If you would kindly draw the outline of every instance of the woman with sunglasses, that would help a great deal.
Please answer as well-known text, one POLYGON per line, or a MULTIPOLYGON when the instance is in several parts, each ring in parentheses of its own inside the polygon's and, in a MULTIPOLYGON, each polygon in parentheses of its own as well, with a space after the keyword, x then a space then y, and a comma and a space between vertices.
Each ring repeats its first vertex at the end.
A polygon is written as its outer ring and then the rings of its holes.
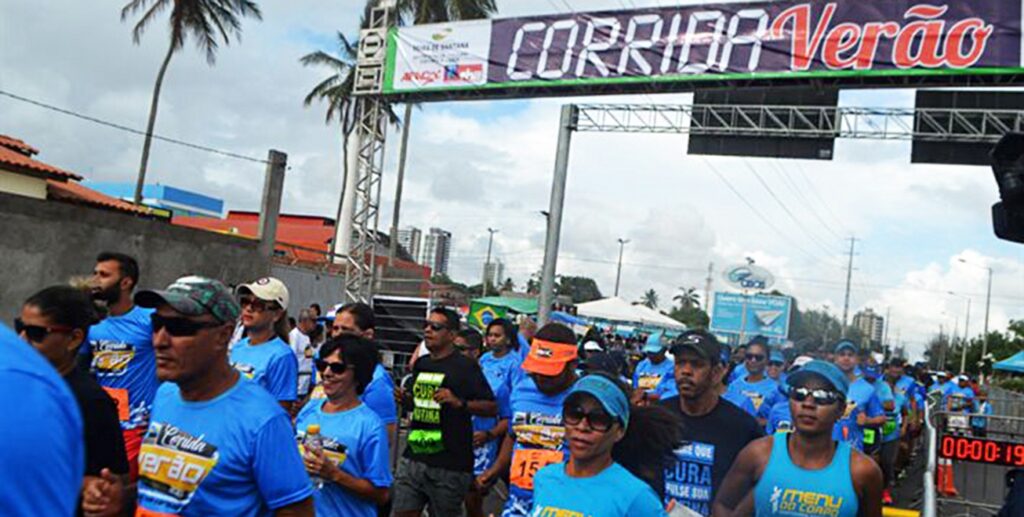
POLYGON ((76 366, 79 349, 86 338, 89 327, 96 322, 96 313, 91 299, 84 291, 67 286, 54 286, 42 290, 28 298, 15 322, 15 331, 44 357, 65 380, 77 402, 83 419, 86 468, 79 513, 88 511, 90 515, 117 515, 122 505, 120 489, 113 491, 111 496, 100 486, 121 486, 119 478, 128 474, 129 469, 116 404, 88 372, 76 366))
POLYGON ((877 465, 867 456, 851 447, 847 442, 834 440, 832 436, 833 425, 843 416, 849 383, 845 375, 833 364, 822 361, 811 361, 788 377, 790 407, 793 417, 794 432, 781 432, 755 441, 743 449, 727 475, 715 502, 713 516, 749 515, 766 516, 785 515, 794 516, 877 517, 881 515, 882 474, 877 465))
POLYGON ((323 451, 304 451, 304 460, 307 471, 323 480, 323 487, 313 495, 317 515, 371 517, 377 515, 377 507, 386 503, 392 478, 389 468, 389 449, 386 428, 375 412, 361 402, 359 396, 371 381, 378 359, 376 347, 373 343, 359 336, 343 334, 323 344, 314 365, 322 378, 322 386, 327 398, 311 400, 300 412, 296 419, 297 439, 301 444, 310 425, 318 425, 323 442, 323 451))
POLYGON ((653 516, 666 515, 656 489, 663 486, 660 475, 673 459, 672 451, 680 442, 680 424, 662 407, 630 407, 629 402, 629 389, 621 382, 602 372, 584 376, 573 387, 563 405, 563 415, 569 458, 565 463, 548 465, 536 473, 532 516, 565 515, 585 515, 593 517, 653 516))

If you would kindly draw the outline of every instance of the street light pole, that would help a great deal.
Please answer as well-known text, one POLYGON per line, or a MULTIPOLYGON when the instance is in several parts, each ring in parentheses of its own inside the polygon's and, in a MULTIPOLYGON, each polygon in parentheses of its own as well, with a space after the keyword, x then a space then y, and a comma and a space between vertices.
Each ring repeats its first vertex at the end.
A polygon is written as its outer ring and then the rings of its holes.
POLYGON ((620 246, 615 287, 614 295, 617 297, 619 296, 620 283, 621 277, 622 263, 624 248, 625 244, 631 242, 627 239, 618 238, 618 242, 620 246))
MULTIPOLYGON (((962 258, 958 258, 959 262, 976 267, 986 269, 988 273, 988 277, 986 297, 985 316, 983 332, 982 351, 981 360, 984 361, 984 359, 987 355, 988 349, 989 318, 992 286, 993 270, 991 267, 974 264, 962 258)), ((984 378, 982 375, 982 383, 984 383, 984 378)))
POLYGON ((488 294, 488 269, 490 266, 491 255, 493 242, 494 234, 500 232, 497 229, 487 228, 489 235, 489 239, 485 264, 484 263, 483 273, 482 294, 485 298, 488 294))
POLYGON ((961 356, 960 373, 963 374, 965 370, 966 360, 966 353, 969 341, 969 331, 971 300, 969 296, 960 295, 951 291, 948 294, 966 299, 965 327, 964 327, 960 342, 961 350, 961 356))

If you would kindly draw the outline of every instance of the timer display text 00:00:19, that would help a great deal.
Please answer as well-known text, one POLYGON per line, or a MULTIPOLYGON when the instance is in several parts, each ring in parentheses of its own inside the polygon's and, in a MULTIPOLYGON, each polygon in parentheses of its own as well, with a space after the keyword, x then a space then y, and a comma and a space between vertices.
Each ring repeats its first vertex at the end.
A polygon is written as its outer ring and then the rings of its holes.
POLYGON ((939 457, 956 460, 992 464, 1014 466, 1024 466, 1024 444, 989 440, 976 438, 946 435, 940 440, 939 457))

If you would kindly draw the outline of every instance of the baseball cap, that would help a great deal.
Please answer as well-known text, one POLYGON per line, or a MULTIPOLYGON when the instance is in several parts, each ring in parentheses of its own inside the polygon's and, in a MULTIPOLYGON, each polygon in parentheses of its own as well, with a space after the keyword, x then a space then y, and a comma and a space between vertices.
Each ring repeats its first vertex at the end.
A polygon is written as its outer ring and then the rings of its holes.
POLYGON ((578 380, 571 389, 568 396, 578 393, 585 393, 594 397, 601 405, 608 414, 620 420, 624 428, 628 426, 630 414, 629 403, 625 394, 612 380, 600 375, 589 375, 578 380))
POLYGON ((861 370, 865 377, 876 379, 881 376, 881 371, 878 365, 871 364, 862 366, 861 370))
POLYGON ((827 382, 838 392, 845 396, 849 389, 849 383, 846 377, 838 367, 831 363, 819 360, 813 360, 801 366, 799 370, 790 374, 787 378, 786 382, 789 386, 794 387, 798 386, 804 382, 809 377, 814 376, 823 379, 827 382))
POLYGON ((287 310, 288 307, 289 295, 288 289, 282 281, 273 277, 263 277, 253 282, 239 285, 236 289, 236 293, 240 295, 244 294, 248 292, 260 299, 265 301, 276 302, 282 309, 287 310))
POLYGON ((664 334, 660 332, 649 335, 645 345, 643 348, 643 353, 658 353, 665 349, 666 346, 664 342, 664 334))
POLYGON ((683 350, 692 350, 703 358, 710 361, 715 365, 722 360, 722 348, 717 339, 712 335, 708 333, 700 331, 687 331, 680 335, 675 341, 672 346, 672 354, 678 357, 683 350))
POLYGON ((834 345, 834 352, 838 353, 844 350, 851 350, 856 353, 859 353, 859 348, 857 344, 852 341, 848 340, 841 340, 834 345))
POLYGON ((620 371, 620 367, 619 363, 611 354, 603 352, 600 352, 589 355, 580 366, 580 369, 588 373, 592 373, 597 371, 601 371, 613 375, 619 375, 620 371))
POLYGON ((970 380, 968 376, 966 375, 960 375, 956 377, 956 380, 959 382, 969 382, 970 380))
POLYGON ((811 356, 802 355, 794 359, 788 371, 795 371, 802 367, 808 363, 814 360, 811 356))
POLYGON ((134 297, 134 304, 144 308, 156 308, 165 304, 182 314, 189 316, 200 316, 204 314, 210 314, 222 322, 231 322, 237 319, 241 311, 238 303, 229 289, 217 280, 198 276, 186 276, 178 279, 163 290, 147 290, 139 291, 134 297))
POLYGON ((562 372, 566 364, 578 358, 578 350, 575 344, 556 343, 535 338, 531 343, 529 353, 521 366, 526 372, 549 376, 555 376, 562 372))
POLYGON ((769 362, 774 362, 785 363, 785 358, 781 351, 775 350, 771 350, 769 354, 769 362))
POLYGON ((584 343, 583 350, 589 352, 603 352, 603 348, 595 341, 591 340, 584 343))

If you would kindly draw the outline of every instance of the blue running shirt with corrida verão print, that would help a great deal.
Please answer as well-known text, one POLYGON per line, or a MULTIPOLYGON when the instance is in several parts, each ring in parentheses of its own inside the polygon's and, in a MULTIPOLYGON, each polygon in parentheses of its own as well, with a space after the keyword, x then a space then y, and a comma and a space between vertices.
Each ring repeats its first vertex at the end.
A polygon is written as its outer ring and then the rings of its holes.
POLYGON ((532 377, 524 376, 516 384, 510 396, 509 404, 510 414, 509 431, 514 440, 514 444, 510 472, 509 496, 503 511, 502 517, 524 517, 528 515, 533 504, 534 478, 538 470, 548 465, 565 462, 568 456, 564 441, 565 428, 562 419, 563 403, 570 390, 550 396, 539 391, 532 377))
POLYGON ((312 494, 312 487, 297 448, 290 419, 264 389, 241 377, 232 388, 209 401, 191 402, 183 400, 177 385, 165 382, 158 390, 151 421, 140 450, 138 491, 139 511, 136 515, 224 516, 257 517, 269 516, 275 510, 309 498, 312 494))
POLYGON ((123 430, 145 429, 148 424, 154 398, 160 383, 156 376, 155 352, 153 348, 151 316, 154 310, 136 306, 122 316, 110 316, 90 328, 88 334, 88 346, 80 346, 80 354, 91 357, 90 370, 98 382, 117 404, 120 423, 123 430))
POLYGON ((293 352, 285 342, 278 337, 271 340, 257 345, 250 344, 249 338, 244 338, 233 346, 230 353, 230 360, 233 367, 248 379, 263 387, 278 401, 293 401, 297 400, 298 374, 298 361, 293 352))

